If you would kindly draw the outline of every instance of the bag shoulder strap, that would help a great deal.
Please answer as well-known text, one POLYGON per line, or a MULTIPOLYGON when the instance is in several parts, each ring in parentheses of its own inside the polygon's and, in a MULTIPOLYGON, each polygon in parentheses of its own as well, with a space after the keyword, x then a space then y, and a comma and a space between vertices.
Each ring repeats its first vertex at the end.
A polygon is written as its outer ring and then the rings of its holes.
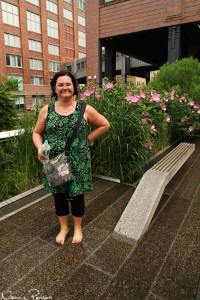
POLYGON ((69 140, 68 139, 65 151, 66 156, 69 152, 70 147, 74 140, 77 133, 77 132, 82 120, 84 112, 85 112, 86 104, 84 101, 81 106, 80 113, 77 121, 71 136, 69 140))

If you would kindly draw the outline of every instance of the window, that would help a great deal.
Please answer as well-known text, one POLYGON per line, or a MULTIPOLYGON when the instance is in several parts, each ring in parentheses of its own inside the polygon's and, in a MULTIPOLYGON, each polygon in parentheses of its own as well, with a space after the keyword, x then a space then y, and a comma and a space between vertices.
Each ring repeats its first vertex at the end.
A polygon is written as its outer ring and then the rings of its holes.
POLYGON ((66 41, 72 43, 74 43, 74 32, 73 27, 69 26, 65 26, 66 36, 66 41))
POLYGON ((19 75, 14 75, 16 74, 12 75, 9 75, 6 77, 11 78, 19 80, 18 81, 18 91, 22 91, 23 89, 23 76, 19 75))
POLYGON ((5 45, 18 48, 21 48, 21 40, 19 36, 7 33, 4 33, 4 39, 5 45))
POLYGON ((22 68, 22 57, 17 55, 14 55, 6 54, 6 65, 10 67, 13 67, 22 68))
POLYGON ((43 77, 33 76, 31 76, 31 84, 33 85, 37 85, 40 86, 38 85, 43 85, 43 77))
POLYGON ((15 99, 16 107, 16 108, 20 110, 24 110, 24 96, 19 96, 15 99))
POLYGON ((40 16, 34 13, 27 11, 27 24, 28 30, 33 32, 40 33, 41 33, 40 24, 40 16))
POLYGON ((30 65, 30 69, 37 70, 43 70, 42 60, 38 59, 30 58, 29 61, 30 65))
POLYGON ((79 31, 78 32, 78 42, 79 46, 86 47, 86 36, 85 32, 79 31))
POLYGON ((63 0, 66 2, 70 4, 72 4, 72 0, 63 0))
POLYGON ((49 61, 49 71, 51 71, 55 72, 60 71, 60 63, 58 62, 49 61))
POLYGON ((79 70, 85 68, 86 68, 85 62, 84 61, 80 63, 77 63, 77 69, 79 70))
POLYGON ((85 10, 85 4, 82 0, 78 0, 78 8, 82 10, 85 10))
POLYGON ((86 57, 86 53, 80 52, 79 53, 79 59, 86 57))
POLYGON ((81 26, 85 26, 85 18, 81 16, 78 15, 78 24, 83 25, 81 26))
POLYGON ((56 55, 59 56, 59 46, 51 44, 48 44, 48 53, 52 55, 56 55))
POLYGON ((71 11, 67 9, 63 8, 63 14, 64 18, 66 18, 72 21, 73 19, 73 15, 72 11, 71 11))
POLYGON ((70 65, 66 67, 67 71, 72 72, 72 66, 70 65))
POLYGON ((39 0, 25 0, 28 2, 33 4, 37 6, 39 6, 39 0))
POLYGON ((58 13, 57 4, 55 4, 55 3, 48 0, 46 0, 46 9, 51 12, 57 14, 58 13))
POLYGON ((38 52, 42 52, 42 45, 40 41, 30 39, 28 40, 29 50, 38 52))
POLYGON ((54 21, 50 19, 47 19, 47 20, 48 36, 51 37, 59 39, 58 38, 58 22, 54 21))
POLYGON ((45 97, 42 95, 33 95, 32 98, 32 105, 35 107, 40 107, 44 105, 44 101, 45 97))
POLYGON ((6 2, 2 1, 1 0, 2 4, 2 9, 3 23, 17 27, 19 27, 19 14, 18 7, 14 5, 12 5, 6 2))

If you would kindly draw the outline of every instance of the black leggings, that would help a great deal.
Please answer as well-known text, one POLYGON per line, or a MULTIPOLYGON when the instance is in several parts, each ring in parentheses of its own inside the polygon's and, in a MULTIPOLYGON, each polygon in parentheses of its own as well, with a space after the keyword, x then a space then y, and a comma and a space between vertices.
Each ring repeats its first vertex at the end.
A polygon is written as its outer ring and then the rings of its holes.
POLYGON ((66 193, 60 193, 56 194, 53 194, 54 198, 55 207, 57 216, 62 216, 69 215, 69 201, 71 205, 71 212, 73 216, 77 217, 81 217, 84 215, 85 205, 84 199, 84 195, 82 194, 72 197, 71 197, 66 193))

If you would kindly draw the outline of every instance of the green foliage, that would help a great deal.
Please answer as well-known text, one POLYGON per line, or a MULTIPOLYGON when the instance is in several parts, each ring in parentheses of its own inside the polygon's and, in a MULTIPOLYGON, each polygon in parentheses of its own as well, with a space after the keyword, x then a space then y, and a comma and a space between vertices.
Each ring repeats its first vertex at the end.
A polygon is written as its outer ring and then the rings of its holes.
POLYGON ((34 110, 36 111, 31 111, 25 114, 18 117, 18 121, 14 128, 14 129, 29 128, 34 128, 35 125, 37 120, 39 110, 34 110))
POLYGON ((16 92, 18 88, 18 81, 15 79, 11 79, 13 78, 5 79, 5 77, 1 83, 0 81, 0 131, 4 131, 11 128, 15 125, 17 118, 17 112, 15 102, 16 94, 13 92, 16 92))
MULTIPOLYGON (((134 85, 116 84, 106 82, 103 87, 94 86, 90 85, 84 88, 80 96, 80 101, 85 101, 94 107, 108 119, 111 125, 109 131, 97 139, 91 148, 93 173, 99 174, 116 178, 120 178, 122 182, 132 183, 140 177, 148 167, 151 157, 170 143, 179 139, 185 139, 190 135, 196 132, 200 129, 200 104, 181 94, 181 88, 158 92, 150 87, 145 85, 142 91, 134 85)), ((27 128, 33 128, 39 111, 36 111, 24 116, 19 120, 21 128, 27 129, 23 134, 8 141, 0 143, 0 162, 3 162, 3 167, 0 171, 0 179, 2 184, 1 201, 35 186, 41 184, 41 164, 37 158, 36 151, 33 145, 31 135, 31 131, 27 128)))
POLYGON ((38 160, 35 148, 32 141, 32 127, 35 122, 36 118, 36 111, 29 114, 21 117, 20 123, 25 130, 21 135, 12 137, 8 140, 4 140, 0 142, 0 174, 1 188, 0 201, 5 200, 15 195, 23 192, 35 186, 40 185, 42 180, 41 167, 41 162, 38 160))
POLYGON ((95 173, 118 178, 125 182, 133 182, 144 172, 151 157, 171 142, 176 140, 185 138, 200 128, 200 105, 196 104, 192 101, 187 100, 185 96, 180 96, 178 91, 173 90, 169 92, 159 93, 147 86, 140 90, 134 86, 106 83, 103 88, 94 87, 90 86, 81 94, 80 99, 86 101, 94 107, 110 121, 111 126, 108 132, 96 140, 91 150, 93 171, 95 173))
POLYGON ((156 75, 148 85, 154 88, 158 92, 165 91, 165 90, 169 92, 170 90, 179 88, 180 95, 186 94, 189 98, 194 100, 195 102, 200 103, 200 64, 199 60, 191 58, 184 58, 175 62, 171 64, 167 63, 160 68, 160 72, 156 75))
POLYGON ((95 173, 102 174, 113 177, 119 178, 123 181, 133 181, 133 176, 136 176, 141 173, 142 166, 147 159, 147 152, 143 145, 143 141, 148 138, 148 131, 142 126, 140 118, 136 111, 130 109, 128 103, 124 101, 125 91, 119 87, 114 88, 103 92, 101 100, 91 99, 91 105, 95 107, 99 111, 110 121, 111 126, 109 132, 108 132, 97 140, 92 151, 92 159, 93 157, 92 166, 95 173))
POLYGON ((106 117, 109 121, 111 125, 109 131, 95 141, 94 145, 91 149, 92 157, 92 165, 94 173, 108 176, 118 178, 125 182, 132 182, 141 175, 148 160, 152 153, 144 146, 145 141, 147 142, 150 138, 151 134, 148 127, 143 125, 138 105, 132 110, 130 104, 125 100, 128 87, 117 85, 107 84, 111 88, 96 88, 90 87, 85 92, 87 96, 86 101, 106 117))
POLYGON ((41 164, 37 158, 32 140, 32 134, 26 130, 25 133, 19 136, 14 137, 8 142, 1 142, 0 147, 0 161, 4 160, 3 161, 0 172, 1 190, 0 201, 1 201, 20 193, 40 184, 41 184, 41 164))

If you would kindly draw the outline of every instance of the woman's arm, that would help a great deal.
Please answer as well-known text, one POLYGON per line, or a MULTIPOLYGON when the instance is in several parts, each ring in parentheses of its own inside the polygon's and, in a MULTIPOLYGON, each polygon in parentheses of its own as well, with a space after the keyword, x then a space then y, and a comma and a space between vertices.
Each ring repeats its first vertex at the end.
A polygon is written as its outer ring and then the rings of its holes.
POLYGON ((34 129, 33 132, 32 136, 33 142, 38 152, 38 157, 40 160, 44 160, 45 158, 45 157, 41 152, 41 147, 43 143, 43 136, 45 131, 46 121, 47 114, 48 110, 48 105, 46 105, 40 110, 36 124, 34 129))
POLYGON ((86 120, 88 123, 89 124, 95 127, 95 129, 90 132, 88 136, 88 137, 90 141, 94 141, 96 139, 104 133, 110 128, 110 124, 106 118, 95 110, 93 107, 87 104, 84 116, 86 120))

